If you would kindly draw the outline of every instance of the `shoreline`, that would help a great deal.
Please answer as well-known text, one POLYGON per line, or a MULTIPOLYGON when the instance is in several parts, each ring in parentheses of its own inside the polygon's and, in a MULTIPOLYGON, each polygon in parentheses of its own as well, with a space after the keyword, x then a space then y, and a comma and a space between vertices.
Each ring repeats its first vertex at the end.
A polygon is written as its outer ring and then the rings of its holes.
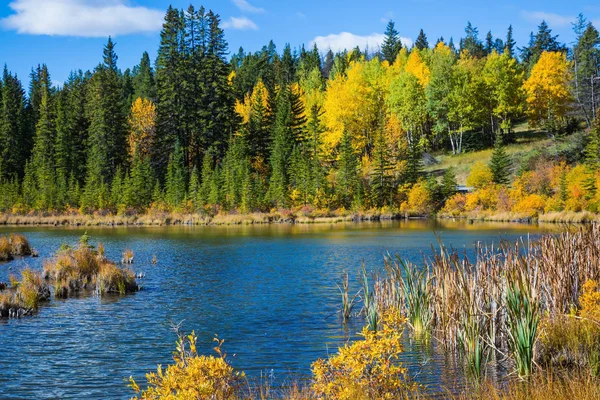
POLYGON ((134 215, 62 214, 44 214, 22 215, 6 214, 0 213, 0 226, 221 226, 287 224, 292 225, 326 224, 406 220, 464 220, 470 223, 479 222, 499 222, 532 224, 541 223, 553 224, 566 223, 586 224, 600 221, 600 214, 595 214, 587 211, 575 212, 556 212, 534 215, 530 215, 514 213, 465 213, 457 215, 442 214, 426 216, 422 215, 394 213, 361 212, 338 215, 334 214, 314 216, 310 215, 297 215, 287 210, 283 212, 236 214, 220 214, 213 216, 195 213, 155 213, 134 215))

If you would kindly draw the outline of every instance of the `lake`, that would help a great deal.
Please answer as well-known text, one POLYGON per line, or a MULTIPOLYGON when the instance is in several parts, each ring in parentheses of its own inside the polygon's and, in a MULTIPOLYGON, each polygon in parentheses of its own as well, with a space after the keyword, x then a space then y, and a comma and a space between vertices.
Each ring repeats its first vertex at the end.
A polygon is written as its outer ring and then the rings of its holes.
MULTIPOLYGON (((37 259, 27 258, 0 264, 0 281, 7 281, 10 273, 17 274, 22 267, 42 268, 43 262, 63 243, 75 244, 86 229, 92 243, 103 242, 109 259, 120 260, 122 251, 129 247, 135 254, 134 272, 145 272, 142 291, 132 295, 103 298, 92 296, 51 301, 43 305, 34 317, 0 321, 0 398, 21 399, 85 398, 90 399, 127 399, 133 394, 125 382, 130 375, 143 385, 146 373, 170 362, 176 339, 170 324, 180 323, 185 332, 196 330, 199 351, 211 354, 215 334, 225 340, 224 347, 233 366, 251 377, 266 376, 278 382, 309 376, 311 362, 332 353, 361 330, 362 319, 344 326, 336 312, 341 304, 336 284, 345 270, 349 271, 352 293, 359 289, 358 276, 363 260, 369 272, 383 269, 383 253, 397 253, 414 262, 420 262, 440 237, 446 245, 466 249, 472 254, 475 242, 498 243, 501 238, 513 240, 530 233, 534 236, 553 228, 522 224, 481 223, 469 224, 465 221, 427 221, 416 220, 373 223, 348 223, 313 225, 274 225, 218 227, 199 226, 58 228, 48 227, 0 227, 0 235, 15 232, 24 233, 41 256, 37 259), (154 255, 158 261, 155 266, 151 261, 154 255)), ((425 346, 406 337, 402 360, 416 380, 431 387, 446 387, 456 382, 462 372, 432 345, 425 346)))

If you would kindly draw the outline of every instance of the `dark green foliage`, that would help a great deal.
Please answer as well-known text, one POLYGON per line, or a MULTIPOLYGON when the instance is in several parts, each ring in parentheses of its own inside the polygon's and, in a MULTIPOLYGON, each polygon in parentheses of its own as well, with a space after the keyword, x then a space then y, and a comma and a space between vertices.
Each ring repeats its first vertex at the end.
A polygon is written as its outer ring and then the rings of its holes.
POLYGON ((156 87, 154 75, 149 56, 147 52, 144 52, 139 65, 134 68, 133 73, 133 99, 141 98, 155 100, 156 96, 156 87))
POLYGON ((340 150, 339 159, 337 163, 337 174, 335 186, 335 192, 337 201, 339 205, 348 208, 352 207, 359 197, 360 185, 358 158, 352 147, 351 136, 346 132, 344 132, 340 146, 340 150))
POLYGON ((22 178, 24 174, 25 161, 29 158, 32 146, 32 141, 33 135, 31 130, 28 130, 25 94, 21 84, 17 77, 9 72, 5 65, 2 79, 0 109, 0 181, 11 179, 16 176, 22 178))
POLYGON ((574 87, 573 93, 578 106, 579 113, 585 120, 589 128, 594 120, 594 108, 598 108, 600 88, 597 78, 600 72, 600 35, 598 31, 591 23, 587 23, 585 19, 580 14, 579 23, 575 25, 575 32, 577 35, 577 42, 574 47, 572 56, 574 65, 574 87), (594 91, 597 98, 593 96, 594 91))
POLYGON ((384 60, 387 60, 391 65, 395 60, 402 47, 399 36, 398 32, 395 28, 394 22, 390 20, 388 23, 385 33, 385 38, 382 45, 381 50, 382 55, 384 60))
POLYGON ((417 38, 414 45, 417 49, 421 50, 429 48, 429 44, 427 38, 427 37, 424 32, 423 29, 421 29, 417 38))
POLYGON ((538 32, 534 36, 533 31, 530 35, 530 40, 528 46, 520 49, 521 53, 521 59, 526 68, 529 72, 537 62, 544 51, 566 51, 566 47, 557 40, 558 35, 552 35, 552 31, 548 26, 546 22, 542 21, 538 28, 538 32))
POLYGON ((381 207, 385 205, 391 205, 392 199, 393 177, 391 173, 391 159, 385 137, 382 129, 380 129, 375 139, 373 154, 373 171, 370 178, 371 191, 373 204, 378 207, 381 207))
POLYGON ((186 177, 186 170, 184 162, 183 150, 179 143, 177 142, 168 163, 165 187, 165 200, 168 206, 175 208, 181 206, 183 201, 186 197, 187 180, 186 177))
POLYGON ((510 24, 507 33, 504 51, 509 54, 510 57, 514 57, 515 53, 516 43, 513 36, 513 28, 510 24))
POLYGON ((470 54, 475 57, 483 57, 487 54, 483 44, 478 36, 478 29, 472 25, 469 21, 465 30, 466 35, 465 38, 461 39, 460 46, 460 51, 466 50, 470 54))
POLYGON ((445 172, 442 179, 441 188, 441 194, 444 199, 447 199, 453 196, 456 192, 457 182, 455 173, 454 169, 450 166, 445 172))
POLYGON ((501 134, 497 134, 494 147, 494 150, 491 157, 489 166, 493 176, 494 183, 504 185, 508 184, 510 181, 512 162, 510 157, 506 154, 501 134))

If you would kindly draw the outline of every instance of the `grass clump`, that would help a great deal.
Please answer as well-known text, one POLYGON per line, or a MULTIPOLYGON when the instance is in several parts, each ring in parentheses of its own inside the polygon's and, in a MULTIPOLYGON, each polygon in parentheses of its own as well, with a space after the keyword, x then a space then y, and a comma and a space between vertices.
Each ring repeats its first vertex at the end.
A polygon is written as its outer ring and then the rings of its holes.
POLYGON ((11 245, 11 251, 13 255, 20 256, 27 256, 32 255, 32 249, 30 244, 28 240, 24 235, 18 234, 13 234, 9 236, 9 240, 11 245))
POLYGON ((135 281, 135 276, 131 271, 117 267, 115 263, 107 259, 104 254, 104 246, 99 242, 97 251, 89 243, 89 238, 86 233, 81 239, 77 248, 63 245, 57 253, 55 258, 45 263, 44 268, 44 277, 53 283, 56 297, 67 297, 81 292, 94 290, 100 295, 111 293, 125 294, 136 291, 138 287, 135 281))
POLYGON ((0 261, 9 261, 13 259, 12 250, 10 242, 8 238, 6 237, 0 237, 0 261))

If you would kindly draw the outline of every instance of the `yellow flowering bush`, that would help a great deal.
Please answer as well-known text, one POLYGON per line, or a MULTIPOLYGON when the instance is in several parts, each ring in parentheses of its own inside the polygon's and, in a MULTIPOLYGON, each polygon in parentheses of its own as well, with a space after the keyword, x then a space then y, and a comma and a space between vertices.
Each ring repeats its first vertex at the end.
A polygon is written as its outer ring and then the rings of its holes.
POLYGON ((598 284, 595 280, 587 280, 583 286, 583 292, 580 297, 581 309, 580 313, 582 317, 600 322, 600 288, 598 284))
POLYGON ((129 384, 135 392, 139 394, 139 399, 170 400, 223 400, 235 398, 235 390, 244 373, 235 373, 233 368, 226 360, 221 348, 223 341, 215 338, 218 344, 214 349, 219 356, 206 356, 197 354, 196 344, 197 338, 194 332, 186 337, 180 337, 177 344, 177 350, 174 355, 175 364, 169 365, 165 370, 159 365, 156 373, 147 373, 148 389, 142 390, 132 377, 129 384))
POLYGON ((514 212, 522 213, 530 215, 535 215, 543 211, 546 205, 546 200, 543 196, 536 194, 529 194, 519 200, 513 207, 514 212))
POLYGON ((472 167, 469 175, 466 181, 467 186, 470 186, 479 189, 487 187, 493 184, 493 174, 488 166, 481 162, 476 162, 472 167))
POLYGON ((384 312, 381 323, 381 329, 377 331, 370 331, 367 327, 363 328, 361 335, 365 338, 339 349, 338 354, 326 360, 320 359, 312 364, 313 380, 312 389, 317 398, 338 399, 396 399, 407 396, 415 387, 407 381, 406 370, 398 361, 398 357, 402 351, 401 339, 403 326, 405 321, 397 312, 384 312))

